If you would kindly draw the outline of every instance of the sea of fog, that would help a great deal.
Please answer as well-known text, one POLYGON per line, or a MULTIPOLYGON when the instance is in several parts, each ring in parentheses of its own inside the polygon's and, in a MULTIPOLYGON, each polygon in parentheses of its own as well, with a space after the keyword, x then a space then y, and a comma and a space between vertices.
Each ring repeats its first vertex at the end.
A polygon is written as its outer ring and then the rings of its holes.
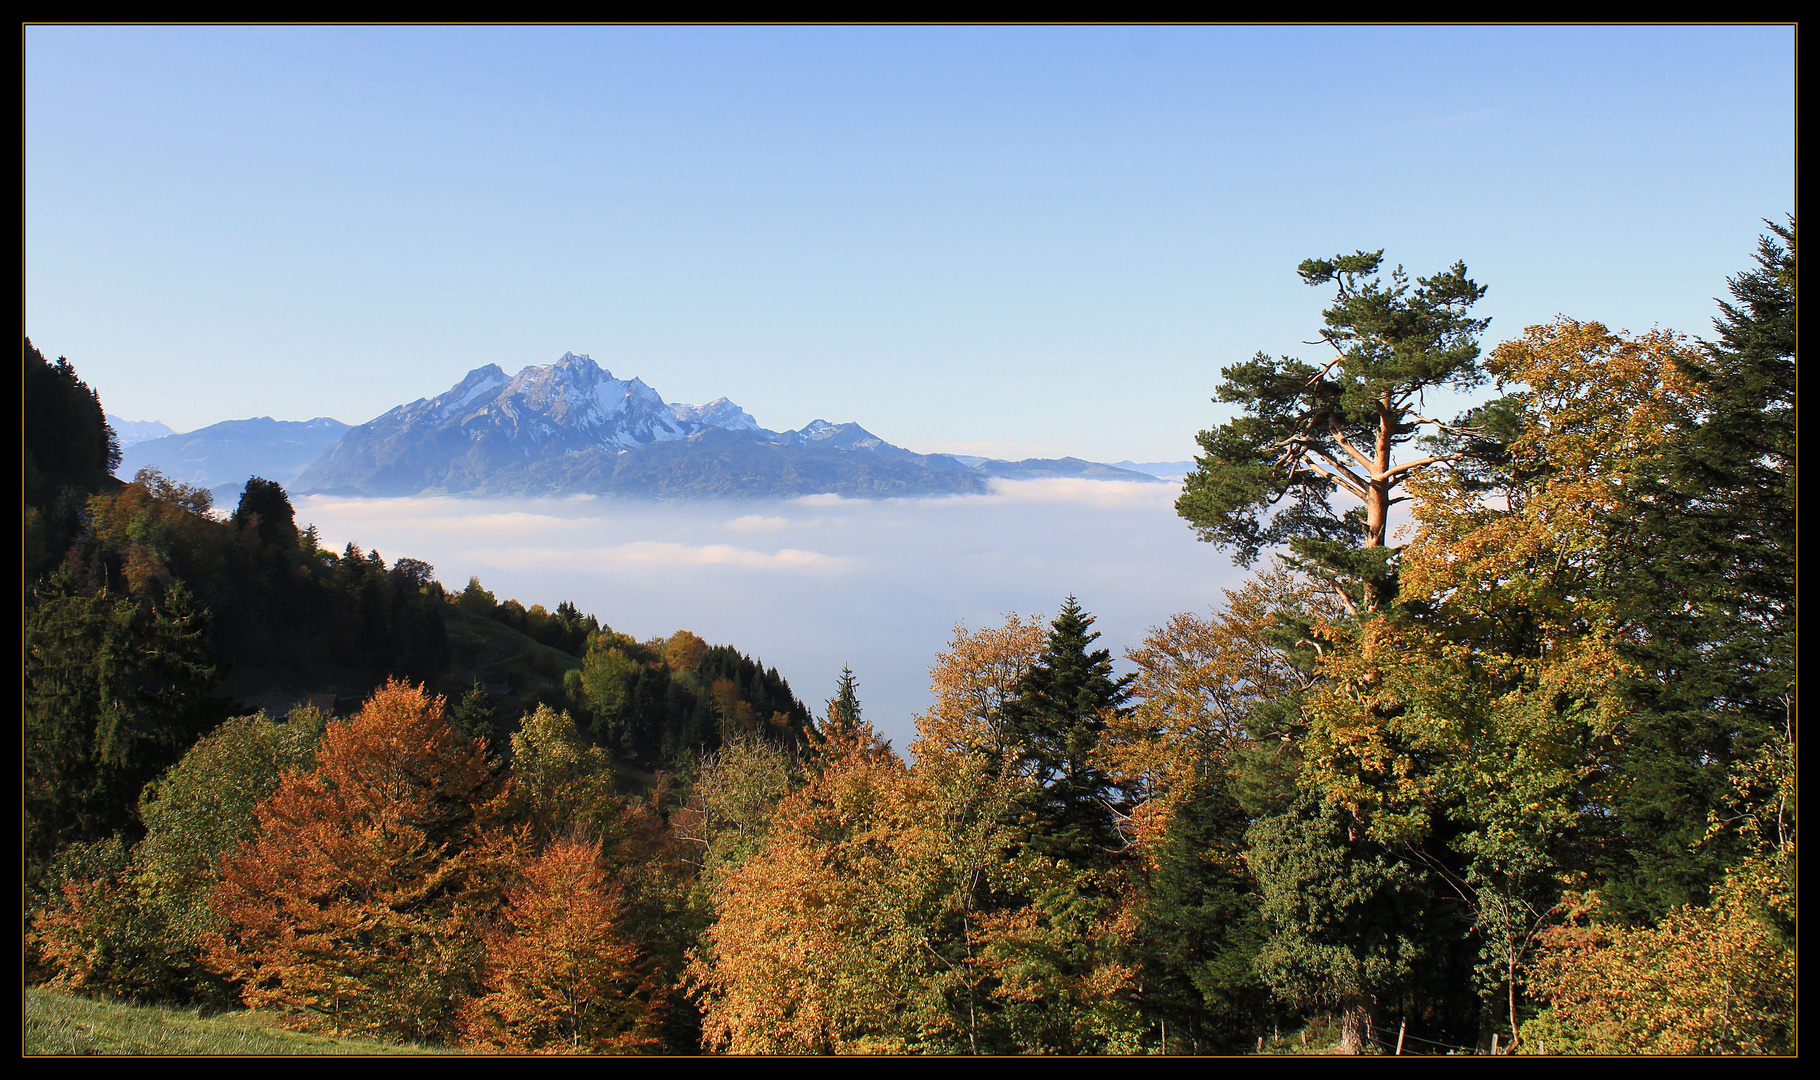
POLYGON ((970 628, 1001 624, 1006 613, 1051 617, 1070 593, 1097 619, 1100 641, 1129 670, 1122 654, 1176 611, 1206 612, 1245 576, 1218 548, 1199 542, 1173 510, 1178 484, 1108 481, 998 481, 990 495, 870 500, 815 496, 786 500, 653 503, 603 497, 480 500, 449 498, 353 499, 311 495, 297 500, 298 522, 317 525, 324 547, 377 549, 388 562, 407 556, 430 562, 446 588, 459 589, 474 575, 499 598, 553 607, 565 600, 639 640, 687 628, 714 644, 729 644, 778 669, 819 717, 844 665, 855 670, 865 716, 900 748, 911 742, 915 717, 930 705, 929 666, 962 622, 970 628))

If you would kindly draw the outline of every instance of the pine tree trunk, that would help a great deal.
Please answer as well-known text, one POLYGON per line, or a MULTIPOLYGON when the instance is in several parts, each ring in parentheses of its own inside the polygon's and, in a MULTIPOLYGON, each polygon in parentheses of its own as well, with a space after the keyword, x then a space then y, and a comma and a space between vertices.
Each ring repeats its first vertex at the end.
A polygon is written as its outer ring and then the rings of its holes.
POLYGON ((1366 996, 1347 997, 1343 1003, 1339 1052, 1346 1054, 1363 1054, 1375 1045, 1375 1012, 1372 999, 1366 996))

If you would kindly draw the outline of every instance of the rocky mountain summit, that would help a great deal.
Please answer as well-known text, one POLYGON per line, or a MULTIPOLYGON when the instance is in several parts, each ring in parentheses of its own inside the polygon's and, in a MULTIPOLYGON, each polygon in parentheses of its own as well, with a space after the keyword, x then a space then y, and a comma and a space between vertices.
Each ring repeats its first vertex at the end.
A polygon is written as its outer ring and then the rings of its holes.
MULTIPOLYGON (((1070 458, 1013 462, 918 453, 890 444, 857 424, 815 420, 796 431, 771 431, 726 397, 701 405, 668 402, 640 379, 621 380, 586 355, 566 353, 552 365, 527 366, 512 376, 493 363, 473 370, 445 392, 398 407, 333 439, 307 467, 292 468, 292 492, 372 496, 617 494, 664 498, 719 497, 782 497, 826 493, 862 497, 981 493, 993 479, 1068 476, 1155 482, 1154 476, 1070 458)), ((241 449, 249 462, 259 457, 252 447, 241 449)))

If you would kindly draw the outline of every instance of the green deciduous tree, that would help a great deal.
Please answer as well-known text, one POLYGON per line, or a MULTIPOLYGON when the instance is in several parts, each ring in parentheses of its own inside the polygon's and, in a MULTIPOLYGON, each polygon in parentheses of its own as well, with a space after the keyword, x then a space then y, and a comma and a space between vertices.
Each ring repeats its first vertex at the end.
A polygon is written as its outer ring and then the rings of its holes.
POLYGON ((155 913, 173 946, 171 955, 187 980, 200 986, 208 981, 200 963, 198 939, 219 924, 208 898, 220 881, 220 857, 254 834, 258 825, 254 808, 273 793, 284 775, 309 771, 315 764, 315 748, 328 718, 315 709, 299 706, 281 721, 259 714, 230 718, 190 748, 179 762, 143 790, 138 806, 147 836, 133 851, 133 882, 143 906, 155 913))
POLYGON ((262 543, 288 549, 297 548, 299 541, 294 510, 283 488, 279 483, 255 476, 247 481, 232 520, 235 529, 253 531, 262 543))
POLYGON ((255 806, 271 794, 284 773, 309 769, 324 719, 312 710, 299 707, 282 723, 261 714, 231 718, 196 743, 178 762, 141 792, 139 810, 146 838, 129 851, 119 838, 67 846, 54 861, 43 907, 34 917, 28 943, 49 984, 143 999, 226 1004, 231 998, 224 983, 201 964, 199 936, 220 925, 209 900, 220 880, 218 858, 256 830, 255 806))
POLYGON ((516 813, 521 815, 540 844, 565 835, 606 842, 609 848, 626 833, 626 809, 615 793, 611 754, 584 741, 570 715, 541 704, 521 720, 521 729, 511 736, 512 757, 511 784, 516 813))

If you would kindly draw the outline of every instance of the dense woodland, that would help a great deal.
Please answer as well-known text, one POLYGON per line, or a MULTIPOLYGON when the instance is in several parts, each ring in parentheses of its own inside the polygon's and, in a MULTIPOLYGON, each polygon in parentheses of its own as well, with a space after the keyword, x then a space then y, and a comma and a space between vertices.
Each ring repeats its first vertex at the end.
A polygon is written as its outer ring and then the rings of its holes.
POLYGON ((78 993, 276 1010, 303 1027, 505 1052, 1232 1053, 1327 1017, 1348 1052, 1787 1053, 1795 1051, 1795 236, 1793 219, 1766 236, 1703 340, 1562 318, 1480 353, 1479 287, 1461 264, 1413 282, 1371 252, 1303 263, 1302 277, 1334 295, 1319 334, 1332 353, 1309 362, 1263 355, 1222 372, 1237 418, 1208 432, 1177 510, 1254 575, 1211 614, 1175 614, 1130 650, 1124 677, 1073 596, 1054 616, 957 631, 931 668, 935 702, 902 755, 867 723, 853 672, 813 718, 774 669, 687 632, 641 643, 575 610, 500 602, 477 581, 447 591, 419 560, 320 549, 278 485, 253 477, 232 514, 154 472, 116 481, 119 452, 93 390, 26 342, 24 749, 29 980, 78 993), (258 686, 341 687, 277 715, 238 704, 258 686), (1467 416, 1423 416, 1425 391, 1484 390, 1467 416))

